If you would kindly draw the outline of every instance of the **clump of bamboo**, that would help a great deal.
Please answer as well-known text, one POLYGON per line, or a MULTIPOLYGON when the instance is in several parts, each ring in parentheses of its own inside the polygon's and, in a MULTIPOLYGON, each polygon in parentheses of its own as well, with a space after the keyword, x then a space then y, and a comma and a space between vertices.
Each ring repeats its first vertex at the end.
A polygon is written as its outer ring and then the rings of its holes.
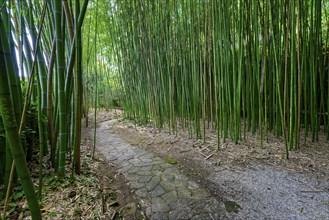
POLYGON ((80 148, 82 93, 82 56, 81 29, 89 0, 77 1, 30 1, 26 0, 18 1, 1 1, 0 20, 0 57, 1 63, 0 72, 1 80, 0 97, 0 184, 4 186, 7 192, 4 210, 1 215, 5 220, 7 207, 10 197, 12 184, 16 184, 16 173, 20 177, 33 219, 41 219, 39 207, 26 163, 32 155, 34 144, 23 145, 27 138, 26 133, 32 133, 34 138, 39 138, 33 141, 39 143, 39 178, 38 189, 39 199, 41 199, 42 191, 44 157, 50 150, 51 154, 50 159, 59 177, 65 176, 67 159, 74 151, 74 160, 71 173, 80 173, 80 148), (37 112, 31 111, 34 105, 37 112), (68 121, 72 121, 72 126, 69 126, 68 121), (26 94, 23 100, 22 92, 26 94))
POLYGON ((290 150, 300 147, 302 129, 306 138, 310 132, 314 141, 318 139, 318 132, 323 129, 329 133, 328 96, 329 89, 328 84, 328 17, 322 7, 327 7, 325 1, 276 1, 272 0, 230 1, 193 1, 181 0, 155 1, 114 1, 110 14, 111 19, 109 23, 113 30, 111 36, 116 45, 116 58, 121 80, 121 88, 124 92, 123 107, 127 116, 137 118, 146 124, 152 118, 160 128, 166 123, 170 131, 176 132, 178 120, 196 138, 205 137, 205 128, 211 125, 216 127, 219 139, 231 138, 236 144, 239 139, 244 138, 247 130, 259 134, 261 143, 267 140, 269 132, 282 136, 286 144, 287 158, 290 150))

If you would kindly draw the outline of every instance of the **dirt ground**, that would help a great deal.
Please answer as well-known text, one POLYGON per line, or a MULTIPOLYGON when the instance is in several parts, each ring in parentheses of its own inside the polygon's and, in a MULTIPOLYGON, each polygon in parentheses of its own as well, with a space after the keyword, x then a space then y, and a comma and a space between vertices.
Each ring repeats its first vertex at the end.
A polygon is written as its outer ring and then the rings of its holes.
MULTIPOLYGON (((125 219, 138 220, 146 218, 143 211, 140 207, 137 200, 133 194, 128 183, 124 177, 111 162, 106 160, 106 157, 100 153, 97 148, 97 140, 96 138, 95 158, 99 163, 94 170, 98 178, 100 189, 101 195, 101 207, 98 207, 98 210, 102 213, 98 216, 95 216, 95 219, 125 219)), ((83 145, 88 153, 89 155, 93 150, 94 137, 90 134, 94 129, 94 118, 91 113, 88 119, 88 127, 86 127, 86 121, 83 122, 84 127, 82 131, 83 145)), ((99 122, 120 117, 121 113, 120 111, 118 115, 116 112, 112 111, 113 112, 102 112, 97 115, 97 122, 99 122)), ((92 163, 94 163, 94 159, 92 163)))
MULTIPOLYGON (((179 128, 177 134, 170 134, 166 129, 160 130, 152 126, 137 126, 128 120, 119 120, 110 129, 132 145, 137 145, 163 158, 174 158, 178 163, 179 168, 187 175, 199 183, 221 202, 235 201, 240 209, 226 215, 231 219, 253 219, 257 218, 276 219, 329 219, 329 145, 324 134, 319 136, 319 142, 313 143, 308 139, 301 145, 301 149, 297 151, 291 151, 289 160, 285 160, 285 147, 282 139, 269 135, 268 140, 261 149, 258 136, 247 133, 246 140, 242 140, 236 145, 227 140, 219 145, 221 149, 217 150, 217 140, 215 131, 208 129, 205 143, 201 140, 194 140, 189 138, 187 130, 179 128)), ((112 118, 113 112, 103 112, 98 115, 100 121, 112 118)))

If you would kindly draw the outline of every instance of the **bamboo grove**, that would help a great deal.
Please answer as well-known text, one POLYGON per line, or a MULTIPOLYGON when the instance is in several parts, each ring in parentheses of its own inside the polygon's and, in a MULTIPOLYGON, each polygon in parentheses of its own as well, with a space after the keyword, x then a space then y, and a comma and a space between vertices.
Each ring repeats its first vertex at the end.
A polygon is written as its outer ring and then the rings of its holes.
POLYGON ((69 163, 72 173, 80 173, 80 140, 82 115, 88 116, 89 110, 114 107, 122 107, 127 117, 133 118, 144 123, 153 122, 160 128, 166 127, 175 134, 180 127, 187 129, 191 137, 205 139, 207 127, 217 130, 218 144, 223 140, 231 139, 235 143, 246 138, 248 132, 259 135, 261 144, 273 133, 285 142, 287 158, 290 150, 298 149, 308 136, 318 141, 320 131, 329 135, 329 0, 239 0, 231 1, 209 0, 112 0, 108 1, 88 0, 0 0, 0 186, 8 193, 0 194, 0 198, 8 202, 12 184, 19 179, 24 190, 33 219, 40 219, 40 210, 27 165, 33 155, 38 155, 39 169, 38 197, 42 198, 43 164, 49 160, 59 178, 65 177, 69 163))
POLYGON ((6 216, 6 209, 13 184, 19 179, 27 199, 29 208, 33 219, 41 219, 38 201, 27 164, 34 154, 38 155, 39 170, 38 197, 42 200, 43 163, 50 161, 56 174, 60 177, 64 177, 67 171, 66 166, 68 160, 72 165, 72 173, 80 174, 80 148, 82 101, 82 40, 81 29, 89 0, 77 1, 61 1, 1 0, 0 29, 0 177, 0 186, 6 193, 0 195, 0 199, 5 199, 5 205, 3 213, 3 220, 6 216))
POLYGON ((112 1, 110 17, 111 35, 115 43, 116 59, 121 80, 120 85, 125 94, 122 101, 124 110, 128 117, 135 117, 146 123, 152 119, 160 127, 167 125, 172 132, 176 132, 178 123, 189 130, 191 137, 204 138, 207 126, 217 128, 219 140, 231 139, 236 143, 241 139, 246 138, 246 130, 259 135, 261 143, 265 142, 270 132, 285 140, 287 157, 290 150, 297 149, 306 137, 311 136, 314 142, 318 139, 319 131, 325 131, 329 135, 329 109, 328 50, 329 36, 328 1, 310 0, 247 0, 225 1, 211 0, 203 1, 199 0, 137 1, 112 1))

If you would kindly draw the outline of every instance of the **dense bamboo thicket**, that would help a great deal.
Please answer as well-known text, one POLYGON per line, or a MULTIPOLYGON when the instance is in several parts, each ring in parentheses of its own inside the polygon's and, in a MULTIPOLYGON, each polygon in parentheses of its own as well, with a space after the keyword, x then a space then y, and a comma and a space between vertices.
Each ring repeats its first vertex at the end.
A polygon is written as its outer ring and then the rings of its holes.
POLYGON ((269 131, 284 138, 287 148, 287 157, 289 150, 298 148, 304 137, 311 136, 315 142, 318 138, 319 131, 327 132, 329 138, 329 110, 328 49, 329 37, 328 1, 308 0, 278 1, 274 0, 200 1, 196 0, 140 1, 112 1, 110 26, 113 27, 111 35, 116 44, 116 54, 122 88, 124 92, 123 107, 128 116, 140 118, 144 123, 153 119, 160 128, 166 123, 171 131, 176 132, 178 122, 197 138, 205 137, 205 130, 208 125, 217 129, 219 139, 231 138, 235 143, 245 136, 246 131, 260 134, 261 144, 268 137, 269 131))
POLYGON ((36 154, 39 163, 38 184, 38 195, 41 202, 43 190, 42 186, 44 173, 43 171, 44 163, 51 163, 55 174, 61 178, 66 175, 68 162, 72 163, 72 173, 80 174, 80 146, 82 107, 82 42, 81 29, 89 0, 73 1, 62 1, 0 0, 0 121, 0 190, 4 192, 0 194, 0 199, 6 202, 0 218, 6 219, 8 203, 12 201, 10 197, 13 187, 21 182, 33 219, 41 219, 39 204, 34 189, 27 164, 36 154))

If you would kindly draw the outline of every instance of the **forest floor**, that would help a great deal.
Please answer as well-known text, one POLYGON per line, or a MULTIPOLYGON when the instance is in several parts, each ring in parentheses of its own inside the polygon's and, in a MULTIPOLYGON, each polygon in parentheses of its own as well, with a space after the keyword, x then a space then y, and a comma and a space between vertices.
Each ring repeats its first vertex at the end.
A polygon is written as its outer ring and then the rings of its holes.
MULTIPOLYGON (((291 151, 289 160, 285 160, 285 148, 282 140, 269 133, 268 142, 264 142, 264 148, 260 147, 259 137, 246 132, 246 140, 242 140, 236 145, 228 140, 220 144, 221 149, 217 150, 217 140, 215 131, 207 129, 206 142, 190 139, 186 129, 179 128, 177 134, 171 134, 165 129, 160 130, 151 125, 147 126, 135 126, 130 120, 121 120, 120 112, 99 112, 98 120, 96 145, 99 151, 106 159, 108 164, 118 172, 123 184, 119 187, 122 192, 136 204, 135 215, 144 216, 155 219, 192 218, 216 219, 216 217, 231 219, 329 219, 329 147, 325 135, 319 137, 319 142, 313 143, 308 139, 301 145, 301 149, 297 151, 291 151), (208 191, 208 196, 202 197, 201 200, 206 198, 217 200, 212 204, 222 213, 218 213, 203 207, 209 213, 201 217, 194 209, 200 208, 190 204, 181 204, 182 200, 180 196, 171 202, 182 208, 178 211, 166 206, 169 202, 154 200, 154 194, 159 193, 159 197, 163 198, 162 194, 169 191, 165 188, 163 193, 158 188, 157 192, 141 190, 147 188, 146 184, 152 182, 154 178, 148 179, 147 173, 140 173, 139 168, 131 169, 135 166, 139 166, 141 162, 136 163, 136 157, 143 157, 143 155, 134 157, 134 153, 146 155, 145 164, 151 162, 152 167, 165 161, 173 173, 178 173, 176 177, 187 181, 187 188, 191 189, 190 201, 201 195, 193 196, 194 188, 208 191), (140 175, 147 176, 141 180, 137 180, 140 175)), ((167 169, 164 165, 160 170, 160 187, 162 180, 167 178, 162 176, 167 169)), ((177 189, 178 194, 182 194, 184 189, 177 189)), ((89 136, 93 132, 89 130, 89 136)))
MULTIPOLYGON (((68 176, 59 180, 54 174, 50 164, 44 166, 44 187, 42 205, 43 219, 211 219, 329 219, 329 144, 324 135, 320 135, 318 142, 313 143, 308 138, 299 151, 291 151, 289 160, 285 160, 285 149, 282 139, 269 135, 268 143, 264 141, 264 148, 260 147, 259 137, 246 132, 246 140, 242 140, 236 145, 230 141, 222 142, 218 151, 216 133, 211 129, 206 130, 206 141, 190 139, 186 129, 178 128, 178 134, 171 134, 165 129, 160 130, 151 125, 145 126, 135 126, 131 121, 122 119, 121 111, 99 112, 97 116, 96 150, 94 158, 92 154, 94 125, 93 114, 89 115, 88 128, 83 120, 82 141, 81 145, 82 173, 74 176, 74 180, 68 176)), ((10 203, 9 219, 30 219, 26 206, 26 201, 19 187, 15 187, 14 202, 10 203)), ((32 176, 36 185, 38 177, 37 162, 31 164, 32 176)), ((69 165, 66 172, 70 173, 69 165)), ((0 207, 4 206, 0 200, 0 207)))
MULTIPOLYGON (((63 178, 59 178, 54 174, 54 170, 51 166, 47 155, 44 159, 43 174, 43 192, 40 206, 42 213, 42 219, 48 220, 77 219, 133 219, 143 219, 143 214, 141 210, 138 206, 138 202, 127 185, 127 182, 123 176, 118 173, 116 168, 107 162, 105 157, 96 151, 93 158, 93 141, 90 133, 93 129, 93 118, 90 116, 88 128, 84 119, 82 123, 81 158, 81 174, 72 176, 70 163, 67 164, 66 171, 66 176, 63 178)), ((14 186, 12 196, 7 211, 7 215, 6 219, 19 219, 30 220, 31 216, 27 206, 27 202, 22 189, 19 183, 14 186)), ((36 189, 38 188, 38 154, 36 153, 28 165, 31 171, 31 175, 36 189)), ((0 200, 0 219, 2 219, 4 200, 0 200)), ((4 192, 4 189, 0 187, 0 198, 4 192)), ((113 115, 107 113, 108 118, 113 118, 113 115)), ((98 120, 102 119, 98 116, 98 120)))

